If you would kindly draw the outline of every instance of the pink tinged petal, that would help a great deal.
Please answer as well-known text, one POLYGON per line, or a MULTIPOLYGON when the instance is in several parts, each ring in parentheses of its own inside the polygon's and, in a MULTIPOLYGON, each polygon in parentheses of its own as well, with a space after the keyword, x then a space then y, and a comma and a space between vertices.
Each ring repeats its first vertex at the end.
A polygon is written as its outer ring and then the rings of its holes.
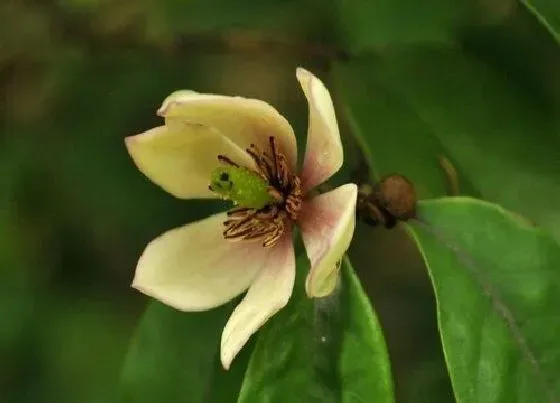
POLYGON ((307 253, 311 263, 311 268, 306 280, 306 291, 309 297, 322 297, 331 293, 336 285, 340 260, 349 247, 355 227, 355 213, 357 198, 357 186, 353 184, 346 184, 326 193, 304 202, 300 218, 298 222, 307 253))
POLYGON ((139 260, 132 286, 147 295, 157 299, 166 304, 182 311, 203 311, 224 304, 246 290, 267 262, 270 251, 262 247, 261 242, 232 242, 222 238, 223 223, 227 217, 226 213, 220 213, 203 220, 169 231, 149 243, 139 260))
POLYGON ((272 249, 265 266, 255 279, 245 297, 233 312, 222 333, 221 346, 221 360, 224 368, 228 369, 232 361, 253 334, 271 317, 286 305, 292 294, 295 277, 295 258, 291 234, 285 234, 280 242, 272 249))
POLYGON ((138 135, 127 137, 125 141, 129 153, 138 167, 148 178, 168 192, 179 198, 185 199, 192 198, 214 198, 218 196, 208 189, 212 170, 220 164, 217 158, 219 154, 226 155, 235 162, 249 166, 253 166, 253 162, 249 155, 230 140, 214 129, 200 124, 183 123, 172 128, 164 126, 154 128, 138 135))
POLYGON ((302 68, 297 68, 296 74, 309 104, 309 117, 307 143, 302 175, 303 189, 307 191, 324 182, 341 168, 343 161, 343 151, 337 122, 333 104, 330 94, 322 82, 311 73, 302 68))
POLYGON ((173 93, 165 99, 157 114, 166 118, 166 124, 171 127, 180 122, 194 122, 213 127, 222 133, 243 149, 247 149, 253 142, 264 151, 269 151, 269 136, 275 136, 280 150, 285 155, 292 169, 295 169, 297 157, 296 139, 292 128, 286 119, 273 107, 266 102, 254 99, 208 94, 202 94, 187 90, 181 90, 173 93))

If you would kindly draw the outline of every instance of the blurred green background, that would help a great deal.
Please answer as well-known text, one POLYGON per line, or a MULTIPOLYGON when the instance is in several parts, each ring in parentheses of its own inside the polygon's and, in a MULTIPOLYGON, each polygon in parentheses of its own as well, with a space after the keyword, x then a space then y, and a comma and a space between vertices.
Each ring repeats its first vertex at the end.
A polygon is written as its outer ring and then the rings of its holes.
MULTIPOLYGON (((451 46, 491 66, 540 102, 539 107, 557 111, 560 104, 560 54, 551 36, 528 10, 513 0, 463 1, 430 0, 426 2, 346 0, 321 2, 309 0, 161 0, 25 0, 0 3, 0 91, 2 97, 0 147, 0 402, 111 402, 126 349, 148 299, 129 288, 136 261, 146 243, 165 230, 206 215, 216 206, 206 203, 179 201, 160 190, 139 173, 124 149, 123 138, 161 124, 154 111, 171 91, 183 88, 264 99, 278 108, 294 125, 301 145, 305 140, 307 105, 295 78, 295 66, 305 66, 329 83, 331 60, 350 60, 358 53, 381 55, 395 47, 414 45, 451 46)), ((392 231, 359 225, 350 255, 379 313, 389 344, 398 402, 453 402, 437 332, 434 299, 427 275, 415 247, 400 228, 392 231)), ((346 151, 346 166, 335 182, 348 181, 361 161, 343 114, 339 113, 346 151)), ((337 109, 341 110, 337 91, 333 90, 337 109)), ((382 126, 390 133, 391 122, 382 126)))

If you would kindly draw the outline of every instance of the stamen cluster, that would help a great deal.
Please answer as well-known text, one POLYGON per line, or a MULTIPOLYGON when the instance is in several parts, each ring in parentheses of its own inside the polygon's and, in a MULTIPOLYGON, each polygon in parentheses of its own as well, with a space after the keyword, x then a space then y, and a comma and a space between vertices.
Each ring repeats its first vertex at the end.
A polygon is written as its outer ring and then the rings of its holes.
MULTIPOLYGON (((253 171, 263 178, 269 185, 268 192, 275 201, 259 209, 242 207, 236 208, 228 212, 228 218, 224 223, 225 229, 223 233, 224 238, 229 239, 251 240, 262 239, 263 247, 270 247, 276 244, 292 221, 296 220, 303 201, 303 192, 300 178, 292 173, 288 165, 285 155, 278 150, 275 138, 269 136, 270 154, 259 149, 254 143, 246 150, 255 162, 257 169, 253 171)), ((219 155, 218 160, 226 165, 240 166, 225 156, 219 155)))

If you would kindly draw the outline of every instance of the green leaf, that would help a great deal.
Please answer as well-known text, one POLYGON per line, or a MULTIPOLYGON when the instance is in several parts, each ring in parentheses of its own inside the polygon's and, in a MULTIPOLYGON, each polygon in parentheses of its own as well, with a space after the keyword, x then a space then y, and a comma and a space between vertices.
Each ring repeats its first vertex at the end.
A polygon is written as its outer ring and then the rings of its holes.
POLYGON ((348 260, 344 259, 342 263, 342 280, 340 285, 330 297, 319 299, 307 299, 303 286, 307 263, 301 258, 298 262, 298 277, 294 294, 286 308, 282 310, 260 331, 255 349, 251 358, 238 403, 267 402, 352 402, 375 401, 381 403, 394 401, 387 353, 381 329, 369 302, 348 260))
POLYGON ((428 0, 421 3, 411 3, 406 0, 333 0, 337 7, 339 23, 344 40, 352 51, 357 52, 384 45, 426 43, 449 43, 453 41, 454 31, 457 26, 463 22, 473 8, 472 2, 462 0, 452 2, 445 0, 428 0))
POLYGON ((520 0, 520 2, 526 6, 548 30, 559 43, 560 41, 560 2, 553 0, 520 0))
POLYGON ((342 288, 341 292, 342 308, 342 324, 344 329, 341 354, 339 364, 342 388, 342 403, 356 403, 370 401, 375 401, 381 403, 394 401, 390 364, 381 327, 367 295, 363 289, 359 280, 348 258, 344 258, 342 265, 342 288))
POLYGON ((337 89, 342 97, 342 107, 351 129, 374 172, 374 176, 396 173, 404 175, 414 183, 420 198, 426 198, 446 194, 443 172, 438 164, 438 155, 445 155, 445 149, 431 132, 431 128, 418 117, 414 110, 375 77, 375 61, 368 59, 357 59, 349 63, 336 65, 334 71, 337 89))
POLYGON ((231 304, 201 313, 186 313, 178 311, 154 301, 150 303, 133 340, 123 369, 121 380, 121 402, 148 403, 167 401, 193 403, 236 402, 241 382, 246 365, 250 348, 246 346, 229 371, 222 370, 219 358, 219 342, 221 332, 232 309, 231 304))
POLYGON ((557 310, 560 305, 560 246, 545 232, 532 226, 528 222, 496 205, 465 197, 458 197, 420 202, 418 210, 419 223, 412 224, 409 228, 421 251, 431 276, 437 299, 439 325, 447 362, 458 402, 521 402, 551 402, 560 400, 560 317, 557 310))
POLYGON ((560 241, 560 213, 557 202, 560 198, 560 159, 557 154, 560 144, 558 133, 558 111, 554 108, 546 108, 528 92, 488 66, 453 49, 418 47, 390 51, 377 58, 364 58, 336 66, 334 73, 354 132, 369 155, 369 163, 382 174, 397 172, 409 177, 418 188, 420 198, 442 194, 444 187, 443 169, 438 167, 437 157, 442 155, 449 159, 459 174, 460 194, 479 196, 525 215, 552 232, 560 241))

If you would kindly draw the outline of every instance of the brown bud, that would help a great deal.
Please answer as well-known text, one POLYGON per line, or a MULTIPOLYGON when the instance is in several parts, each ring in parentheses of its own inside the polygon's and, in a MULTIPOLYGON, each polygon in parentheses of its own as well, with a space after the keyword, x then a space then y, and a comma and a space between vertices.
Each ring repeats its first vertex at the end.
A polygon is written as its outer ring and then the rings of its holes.
POLYGON ((413 184, 403 176, 399 175, 389 175, 381 180, 377 185, 375 189, 375 196, 377 205, 388 212, 391 216, 400 221, 405 221, 415 216, 417 199, 415 190, 413 184))

